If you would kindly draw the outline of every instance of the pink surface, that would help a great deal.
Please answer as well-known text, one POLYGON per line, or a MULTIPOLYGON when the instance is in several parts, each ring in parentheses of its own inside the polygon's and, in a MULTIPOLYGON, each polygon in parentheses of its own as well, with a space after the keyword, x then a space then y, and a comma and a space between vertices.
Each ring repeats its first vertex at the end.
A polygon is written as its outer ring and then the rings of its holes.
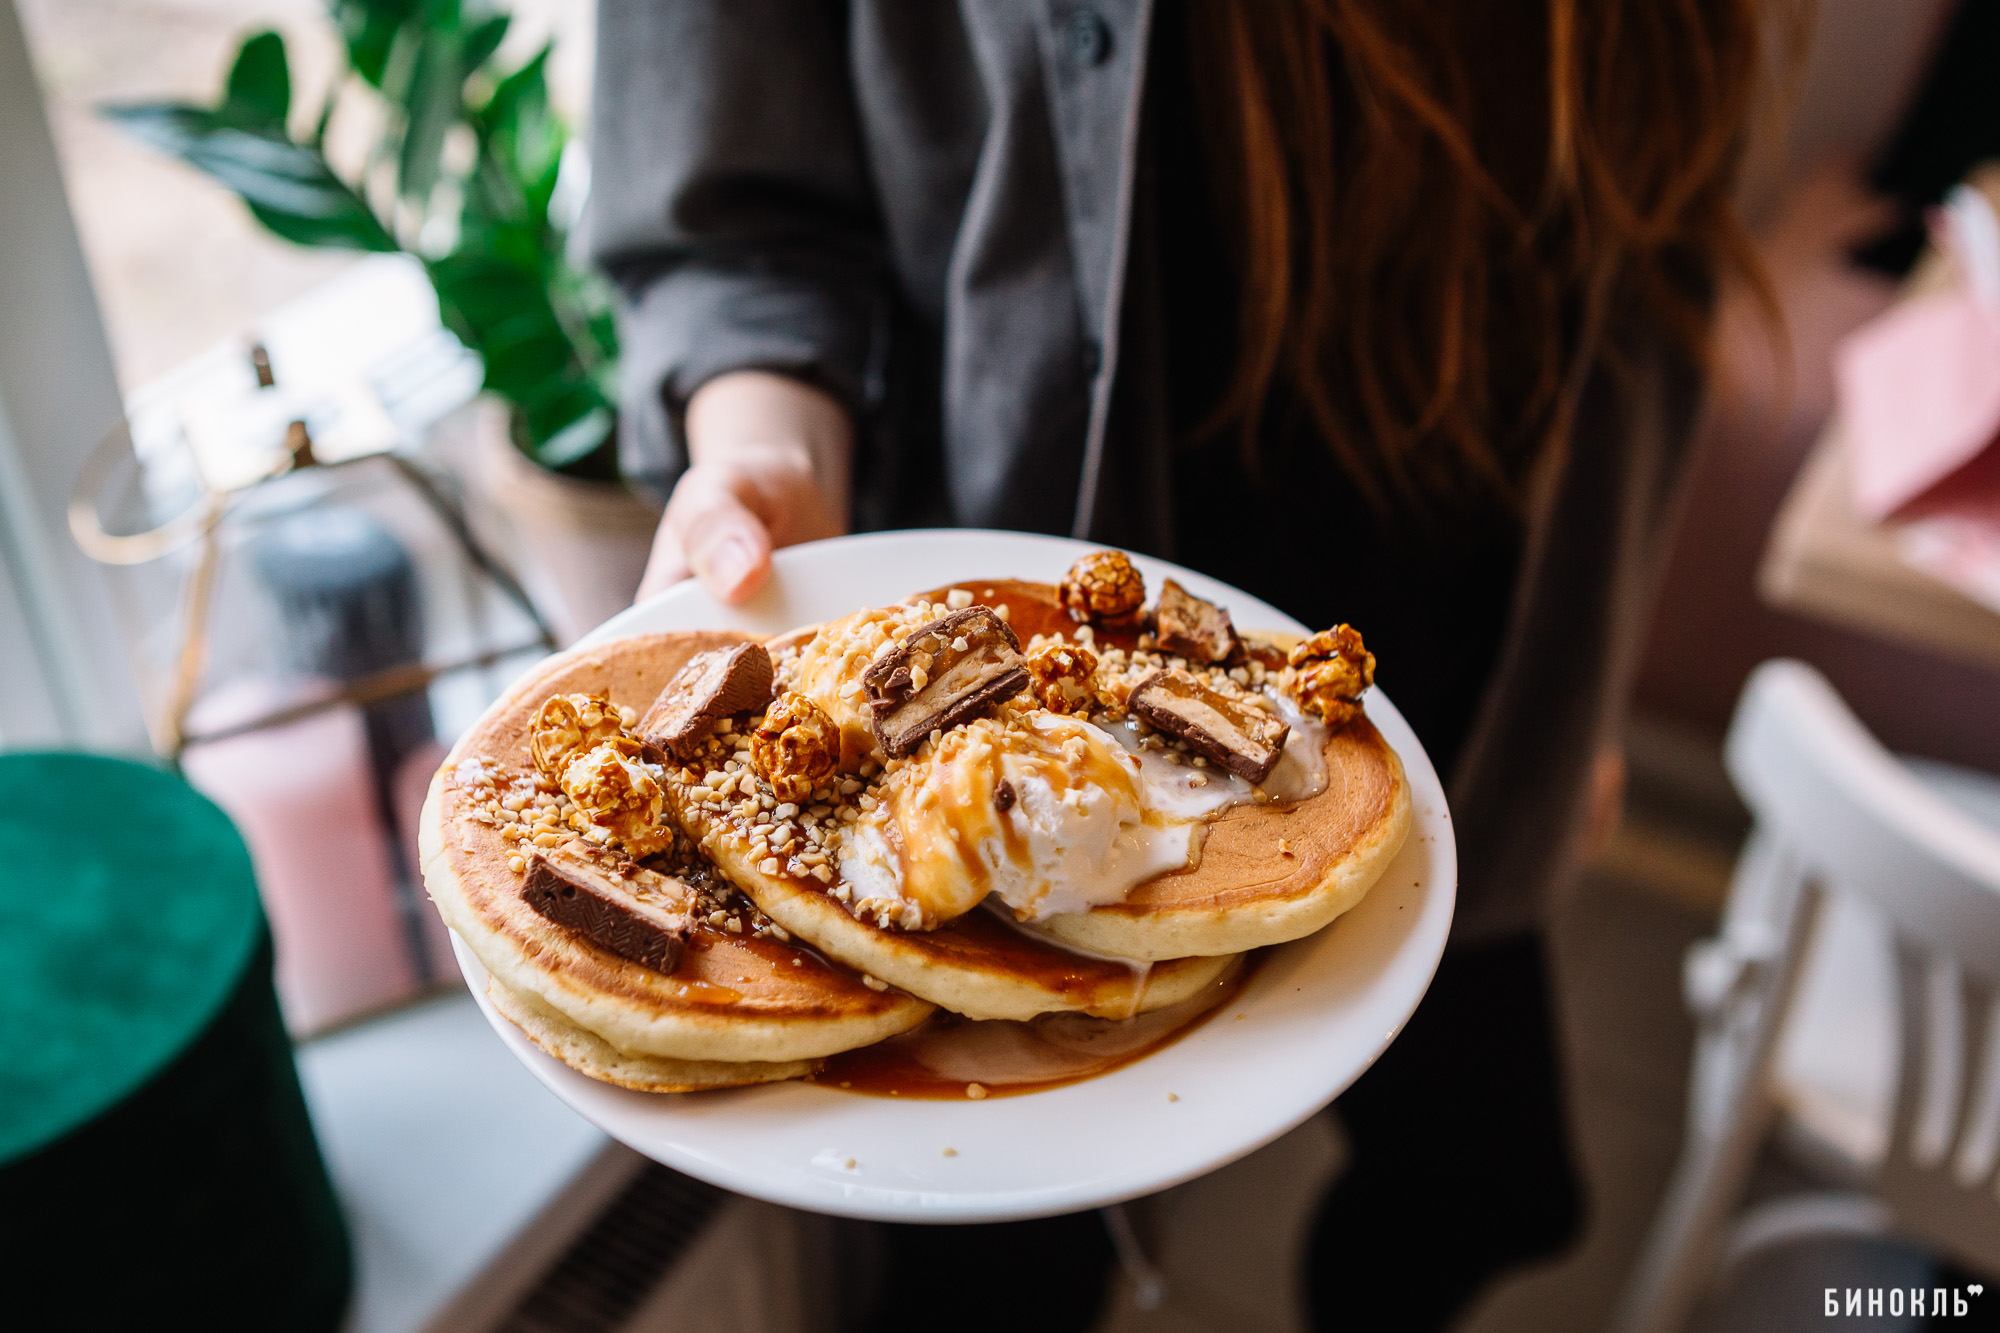
POLYGON ((1841 412, 1851 444, 1854 502, 1861 516, 1881 521, 1979 456, 2000 432, 2000 309, 1979 302, 1968 289, 1906 301, 1850 336, 1837 351, 1836 371, 1841 412))
MULTIPOLYGON (((228 812, 249 845, 276 945, 276 982, 288 1026, 295 1034, 310 1032, 405 997, 416 988, 390 876, 390 848, 374 802, 366 739, 359 712, 344 705, 288 725, 190 748, 182 762, 187 778, 228 812)), ((206 703, 249 711, 269 697, 268 689, 247 687, 206 703)))
POLYGON ((1848 432, 1854 508, 1875 522, 1889 521, 1902 560, 1992 609, 2000 610, 2000 398, 2000 222, 1985 194, 1961 185, 1932 218, 1937 243, 1949 260, 1948 289, 1906 300, 1852 335, 1839 349, 1836 365, 1840 402, 1848 432))
MULTIPOLYGON (((432 778, 448 754, 444 744, 433 741, 417 748, 401 762, 393 778, 393 807, 397 815, 399 845, 406 864, 420 880, 418 842, 421 813, 432 778)), ((456 978, 458 970, 451 944, 451 934, 424 894, 418 919, 433 980, 456 978)))

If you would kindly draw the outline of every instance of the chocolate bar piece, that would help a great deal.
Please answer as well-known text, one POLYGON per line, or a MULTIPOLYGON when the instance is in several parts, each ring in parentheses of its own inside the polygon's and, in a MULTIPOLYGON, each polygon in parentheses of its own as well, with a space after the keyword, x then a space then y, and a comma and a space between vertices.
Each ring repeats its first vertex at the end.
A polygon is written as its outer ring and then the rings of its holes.
POLYGON ((1160 651, 1202 664, 1223 662, 1234 656, 1239 646, 1229 613, 1225 609, 1190 594, 1173 580, 1164 580, 1156 613, 1156 641, 1160 651))
POLYGON ((672 974, 680 962, 691 925, 680 905, 692 900, 692 894, 676 880, 635 865, 622 872, 623 882, 587 856, 554 849, 553 855, 538 851, 530 855, 522 895, 529 906, 546 919, 578 933, 611 953, 659 972, 672 974))
POLYGON ((1160 730, 1183 739, 1196 753, 1255 784, 1264 781, 1280 758, 1290 725, 1276 716, 1217 689, 1191 672, 1168 668, 1148 676, 1132 689, 1127 702, 1130 710, 1160 730))
POLYGON ((1019 641, 1010 627, 985 606, 972 606, 918 627, 863 675, 864 694, 871 708, 871 727, 886 752, 894 758, 909 754, 934 730, 953 727, 1027 687, 1029 677, 1019 653, 1019 641))
POLYGON ((640 739, 682 760, 690 758, 721 721, 737 713, 769 704, 773 691, 773 667, 768 651, 761 643, 748 642, 695 654, 676 674, 658 696, 639 725, 640 739))

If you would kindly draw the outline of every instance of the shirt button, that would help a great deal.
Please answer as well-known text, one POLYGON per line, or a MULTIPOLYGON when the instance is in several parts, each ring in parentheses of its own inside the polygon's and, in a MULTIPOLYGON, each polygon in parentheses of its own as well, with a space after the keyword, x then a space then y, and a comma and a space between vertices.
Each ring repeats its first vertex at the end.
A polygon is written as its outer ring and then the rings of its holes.
POLYGON ((1102 368, 1103 356, 1101 343, 1093 338, 1086 340, 1082 349, 1081 362, 1087 378, 1095 378, 1102 368))
POLYGON ((1072 12, 1066 22, 1066 36, 1070 57, 1076 65, 1087 68, 1099 66, 1110 56, 1112 35, 1108 24, 1096 11, 1088 8, 1081 8, 1072 12))

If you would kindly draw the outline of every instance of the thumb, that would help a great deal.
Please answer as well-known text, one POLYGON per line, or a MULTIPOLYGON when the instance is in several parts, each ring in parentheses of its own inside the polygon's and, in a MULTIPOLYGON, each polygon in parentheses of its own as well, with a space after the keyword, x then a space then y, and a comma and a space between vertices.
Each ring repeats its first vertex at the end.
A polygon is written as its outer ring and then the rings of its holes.
POLYGON ((647 600, 691 575, 691 570, 677 535, 663 517, 657 528, 652 546, 639 584, 634 596, 635 603, 647 600))
POLYGON ((698 469, 687 474, 670 503, 664 523, 681 547, 687 566, 718 599, 733 603, 742 601, 759 589, 769 577, 771 537, 763 521, 728 487, 713 481, 698 469))

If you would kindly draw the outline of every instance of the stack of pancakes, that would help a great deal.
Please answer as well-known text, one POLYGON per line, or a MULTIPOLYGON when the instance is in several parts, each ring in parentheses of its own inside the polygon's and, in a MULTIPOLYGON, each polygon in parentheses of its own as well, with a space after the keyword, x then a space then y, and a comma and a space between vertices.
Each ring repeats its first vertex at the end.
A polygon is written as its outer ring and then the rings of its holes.
MULTIPOLYGON (((682 632, 634 636, 559 654, 515 686, 461 739, 432 784, 422 823, 421 854, 427 886, 444 919, 489 971, 491 1002, 543 1049, 592 1078, 646 1091, 686 1091, 803 1077, 817 1060, 910 1030, 939 1008, 973 1018, 1023 1020, 1062 1010, 1120 1019, 1187 1000, 1224 974, 1244 951, 1308 935, 1356 904, 1396 853, 1410 825, 1410 797, 1399 760, 1364 717, 1329 735, 1323 748, 1329 781, 1320 794, 1294 804, 1241 804, 1212 815, 1196 865, 1142 882, 1120 902, 1021 928, 999 913, 976 909, 927 932, 889 929, 861 920, 829 891, 840 885, 760 869, 728 826, 731 814, 668 794, 669 813, 712 870, 755 904, 755 922, 696 920, 681 961, 670 975, 627 960, 532 911, 523 897, 520 850, 496 820, 492 774, 531 782, 530 732, 537 711, 552 695, 588 693, 641 715, 694 654, 742 641, 734 634, 682 632)), ((1056 606, 1055 588, 1007 583, 1017 607, 1024 592, 1056 606)))

